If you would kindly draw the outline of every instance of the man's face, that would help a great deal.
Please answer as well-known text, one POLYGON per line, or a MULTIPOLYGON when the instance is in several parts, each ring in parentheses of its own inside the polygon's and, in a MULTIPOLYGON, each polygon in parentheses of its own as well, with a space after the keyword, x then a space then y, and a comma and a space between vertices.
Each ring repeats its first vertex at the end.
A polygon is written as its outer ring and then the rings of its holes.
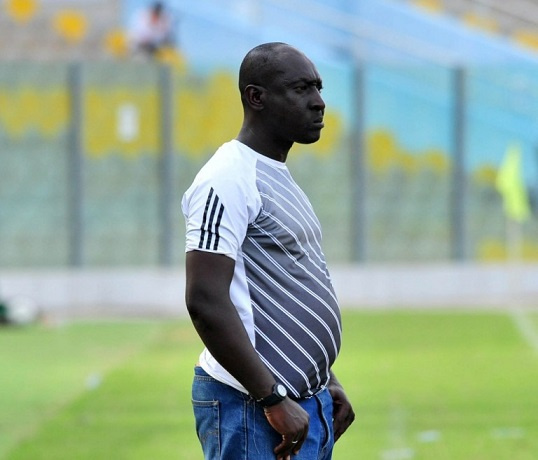
POLYGON ((273 79, 266 85, 267 95, 264 106, 264 115, 267 129, 275 140, 285 143, 291 143, 296 142, 306 144, 316 142, 320 137, 320 132, 324 125, 323 120, 325 105, 320 93, 322 85, 320 76, 312 62, 301 53, 291 47, 283 53, 273 79))

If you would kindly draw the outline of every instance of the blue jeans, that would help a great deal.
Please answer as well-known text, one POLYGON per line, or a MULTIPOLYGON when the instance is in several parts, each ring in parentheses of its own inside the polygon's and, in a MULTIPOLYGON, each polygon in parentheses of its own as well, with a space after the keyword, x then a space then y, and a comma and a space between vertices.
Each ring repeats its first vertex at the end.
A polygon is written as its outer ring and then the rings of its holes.
MULTIPOLYGON (((282 436, 270 426, 264 414, 263 408, 248 395, 237 390, 212 378, 200 367, 196 367, 192 390, 192 401, 196 424, 196 429, 206 460, 275 460, 274 448, 282 441, 282 436)), ((331 460, 334 442, 332 420, 333 405, 330 393, 326 389, 311 398, 298 401, 302 408, 306 410, 311 418, 308 435, 298 455, 293 456, 293 460, 331 460)))

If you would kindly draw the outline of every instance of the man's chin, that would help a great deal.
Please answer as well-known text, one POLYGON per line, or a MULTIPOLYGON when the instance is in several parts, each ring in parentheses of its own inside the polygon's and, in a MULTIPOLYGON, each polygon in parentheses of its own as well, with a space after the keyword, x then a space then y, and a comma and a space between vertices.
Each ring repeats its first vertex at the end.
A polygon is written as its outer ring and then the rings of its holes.
POLYGON ((316 134, 318 135, 312 135, 308 137, 295 141, 298 143, 307 145, 308 144, 312 144, 316 142, 320 139, 321 135, 321 133, 316 134))

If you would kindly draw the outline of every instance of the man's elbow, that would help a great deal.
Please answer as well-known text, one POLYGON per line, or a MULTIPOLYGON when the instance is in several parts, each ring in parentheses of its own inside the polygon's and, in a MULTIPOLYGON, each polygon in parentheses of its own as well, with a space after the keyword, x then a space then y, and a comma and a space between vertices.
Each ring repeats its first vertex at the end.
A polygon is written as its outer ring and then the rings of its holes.
POLYGON ((192 319, 210 319, 218 310, 219 305, 219 300, 215 293, 202 286, 191 285, 187 287, 185 295, 185 301, 188 312, 192 319))
POLYGON ((202 314, 204 310, 204 305, 206 302, 203 297, 206 297, 199 292, 191 289, 187 289, 185 296, 185 301, 186 307, 191 319, 199 318, 202 314))
POLYGON ((214 301, 213 301, 205 295, 198 293, 186 293, 186 305, 188 313, 193 324, 199 335, 204 338, 210 337, 216 334, 218 335, 222 327, 221 320, 221 316, 214 301))

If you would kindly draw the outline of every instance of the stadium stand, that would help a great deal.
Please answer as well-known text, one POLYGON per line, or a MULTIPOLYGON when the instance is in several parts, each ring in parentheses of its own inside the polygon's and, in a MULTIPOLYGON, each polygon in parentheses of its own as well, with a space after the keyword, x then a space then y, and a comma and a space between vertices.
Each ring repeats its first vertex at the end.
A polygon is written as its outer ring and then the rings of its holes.
MULTIPOLYGON (((485 262, 496 263, 510 258, 501 198, 495 188, 495 177, 509 143, 517 141, 521 146, 527 184, 538 192, 538 55, 506 37, 517 37, 518 43, 532 44, 537 7, 523 0, 510 1, 510 12, 501 0, 195 0, 175 3, 180 18, 181 50, 189 68, 156 66, 149 62, 113 59, 124 54, 127 20, 145 0, 5 0, 0 3, 0 279, 10 295, 25 291, 18 288, 29 283, 37 283, 31 297, 41 299, 46 305, 90 307, 121 302, 128 306, 177 305, 176 277, 150 269, 183 266, 184 225, 179 210, 179 199, 201 163, 224 140, 236 134, 241 113, 235 85, 237 67, 245 51, 261 41, 285 40, 307 51, 324 77, 324 97, 328 104, 323 141, 296 151, 290 161, 295 176, 308 193, 324 226, 324 247, 328 259, 344 264, 360 261, 371 264, 427 264, 404 280, 397 269, 395 277, 402 282, 394 292, 399 303, 410 299, 395 292, 441 267, 438 279, 447 280, 446 270, 458 276, 441 285, 449 295, 466 282, 470 285, 467 300, 490 294, 490 301, 499 302, 511 292, 497 294, 495 281, 505 272, 497 264, 490 270, 485 262), (24 269, 66 269, 60 285, 46 270, 32 279, 25 275, 24 269), (462 252, 455 255, 455 215, 462 223, 462 252), (121 281, 101 269, 137 268, 131 279, 130 272, 121 281), (475 264, 480 273, 470 275, 451 262, 456 259, 475 264), (364 166, 362 180, 357 180, 355 159, 360 151, 364 166), (465 206, 455 210, 452 207, 454 191, 459 191, 465 206), (466 165, 456 178, 455 158, 461 153, 466 165), (493 288, 487 291, 478 276, 486 270, 493 288), (96 280, 71 267, 95 270, 96 280), (360 193, 365 203, 361 214, 356 209, 360 193), (139 269, 149 277, 138 283, 139 269), (355 246, 359 242, 365 250, 361 256, 355 246)), ((521 228, 522 258, 526 262, 538 261, 538 218, 525 222, 521 228)), ((365 281, 364 286, 379 285, 380 303, 386 297, 386 283, 365 281)), ((534 272, 521 284, 536 292, 534 272)), ((438 287, 430 298, 441 299, 438 287)), ((422 282, 428 289, 438 283, 422 282)))
POLYGON ((445 14, 459 19, 466 25, 491 33, 499 34, 512 39, 518 44, 538 51, 538 34, 537 30, 538 20, 538 4, 531 0, 512 0, 508 2, 504 0, 405 0, 406 2, 423 9, 438 14, 445 14))
POLYGON ((122 0, 43 0, 39 2, 30 0, 6 0, 0 7, 0 59, 5 60, 48 61, 53 60, 104 59, 123 53, 120 22, 122 0))
MULTIPOLYGON (((452 258, 450 197, 454 179, 454 102, 460 97, 454 89, 454 70, 472 63, 466 75, 466 211, 467 246, 462 258, 487 260, 503 258, 489 247, 503 248, 504 222, 494 178, 508 143, 517 139, 522 145, 528 183, 536 177, 534 128, 538 115, 533 95, 538 93, 535 56, 498 37, 485 36, 442 14, 449 2, 426 0, 412 2, 437 14, 425 14, 402 0, 344 2, 333 0, 259 0, 261 14, 246 0, 208 0, 178 4, 182 34, 180 42, 190 67, 185 74, 174 73, 164 92, 159 68, 139 62, 111 62, 105 43, 119 55, 122 48, 121 28, 144 1, 64 0, 8 0, 2 4, 0 32, 0 124, 0 198, 4 213, 0 233, 0 267, 64 266, 79 260, 69 243, 70 227, 57 223, 71 220, 70 197, 65 196, 70 180, 73 99, 81 100, 79 154, 84 162, 81 207, 84 220, 84 253, 81 264, 93 266, 149 265, 164 263, 158 254, 161 243, 160 199, 161 159, 164 144, 175 158, 176 200, 200 162, 224 140, 236 134, 239 107, 234 74, 244 51, 261 40, 285 40, 307 50, 327 76, 328 126, 321 142, 291 160, 316 203, 322 220, 342 225, 326 225, 326 253, 338 261, 356 257, 342 241, 353 241, 353 185, 349 169, 349 137, 355 136, 352 100, 355 56, 363 60, 364 130, 367 205, 364 209, 366 260, 375 262, 446 260, 452 258), (79 60, 105 60, 79 65, 82 84, 73 85, 73 66, 53 62, 46 66, 41 61, 79 60), (174 135, 164 143, 160 127, 167 121, 174 135), (172 117, 166 118, 163 100, 170 101, 172 117), (319 184, 308 180, 321 170, 324 178, 319 184), (333 204, 347 197, 342 207, 333 204), (12 59, 31 61, 20 65, 12 59), (9 34, 15 37, 8 49, 9 34)), ((182 261, 182 222, 174 216, 172 260, 175 265, 182 261)), ((536 223, 527 225, 528 258, 537 258, 536 223)))

